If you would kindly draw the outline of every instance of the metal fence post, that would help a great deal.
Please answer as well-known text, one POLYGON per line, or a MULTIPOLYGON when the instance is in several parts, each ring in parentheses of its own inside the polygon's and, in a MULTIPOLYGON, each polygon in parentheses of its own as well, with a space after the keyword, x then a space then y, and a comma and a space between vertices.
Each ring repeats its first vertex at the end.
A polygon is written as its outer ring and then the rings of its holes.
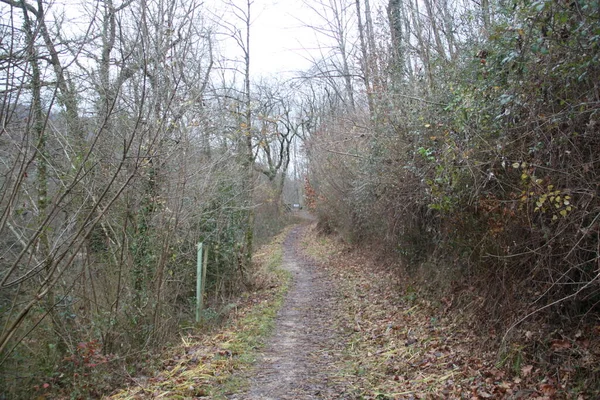
POLYGON ((197 263, 197 267, 196 298, 196 323, 200 322, 200 314, 202 306, 202 288, 203 284, 202 280, 203 276, 203 243, 198 243, 197 263))
POLYGON ((209 246, 207 245, 208 246, 204 246, 203 263, 202 277, 201 290, 201 308, 203 308, 203 297, 205 292, 206 280, 207 269, 208 259, 209 246))

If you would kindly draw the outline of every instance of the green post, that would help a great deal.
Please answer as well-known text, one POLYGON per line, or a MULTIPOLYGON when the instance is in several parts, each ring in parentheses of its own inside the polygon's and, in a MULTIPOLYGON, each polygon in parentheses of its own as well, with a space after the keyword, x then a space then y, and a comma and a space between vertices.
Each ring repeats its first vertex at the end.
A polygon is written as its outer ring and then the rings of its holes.
POLYGON ((201 300, 201 308, 203 308, 203 296, 205 292, 206 280, 207 268, 208 258, 209 246, 205 246, 204 250, 202 279, 201 288, 201 295, 202 293, 201 300))
POLYGON ((203 261, 203 244, 198 242, 197 265, 197 281, 196 290, 197 294, 196 305, 196 323, 200 322, 200 314, 202 306, 202 293, 203 261))

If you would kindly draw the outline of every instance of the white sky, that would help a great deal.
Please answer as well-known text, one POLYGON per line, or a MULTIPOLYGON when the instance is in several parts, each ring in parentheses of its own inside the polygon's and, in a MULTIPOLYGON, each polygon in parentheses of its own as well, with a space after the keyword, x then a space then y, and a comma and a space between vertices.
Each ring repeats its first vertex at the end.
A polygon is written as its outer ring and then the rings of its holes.
MULTIPOLYGON (((260 76, 271 75, 291 75, 295 72, 307 70, 312 64, 310 58, 319 59, 318 40, 324 41, 323 37, 317 38, 314 31, 308 27, 304 26, 303 22, 307 22, 312 24, 321 23, 312 11, 303 4, 303 0, 253 0, 252 10, 251 45, 251 73, 254 79, 260 76)), ((70 20, 76 20, 84 0, 54 0, 50 2, 52 11, 65 9, 70 20)), ((241 59, 241 53, 234 43, 223 43, 222 49, 228 57, 241 59)), ((223 0, 216 0, 211 7, 226 8, 223 0)), ((246 0, 231 0, 243 7, 246 0)), ((240 21, 235 21, 234 18, 230 21, 239 26, 240 21)), ((84 20, 84 29, 88 23, 84 20)), ((318 2, 322 0, 305 0, 318 2)))
POLYGON ((312 63, 306 58, 310 56, 308 48, 317 48, 313 30, 303 25, 301 21, 307 21, 312 17, 311 12, 307 10, 299 0, 256 0, 253 6, 254 20, 251 30, 251 68, 255 74, 263 75, 284 73, 308 69, 312 63))
MULTIPOLYGON (((251 75, 279 74, 283 72, 304 71, 312 66, 310 59, 317 60, 321 58, 321 54, 327 53, 334 44, 332 39, 318 33, 313 29, 304 25, 323 26, 327 23, 304 3, 305 2, 322 11, 322 4, 328 5, 332 0, 253 0, 252 11, 254 23, 251 28, 251 75)), ((378 10, 386 3, 381 0, 370 0, 372 16, 375 20, 378 10)), ((348 16, 354 15, 355 9, 353 0, 338 1, 347 7, 348 16)), ((349 35, 354 35, 354 26, 349 26, 349 35)), ((247 0, 232 0, 242 4, 247 0)))

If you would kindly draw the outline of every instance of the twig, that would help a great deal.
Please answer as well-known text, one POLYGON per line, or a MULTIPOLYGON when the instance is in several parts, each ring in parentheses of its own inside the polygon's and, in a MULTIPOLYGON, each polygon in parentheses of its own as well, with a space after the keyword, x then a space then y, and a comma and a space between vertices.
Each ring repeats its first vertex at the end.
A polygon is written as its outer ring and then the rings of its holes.
POLYGON ((343 152, 336 151, 328 149, 325 149, 325 151, 336 154, 349 156, 362 159, 366 159, 367 157, 362 156, 354 154, 343 152))
POLYGON ((569 295, 544 306, 531 312, 520 319, 511 326, 509 328, 504 335, 502 339, 502 343, 504 343, 509 333, 518 325, 533 315, 550 307, 560 303, 569 299, 576 296, 588 287, 595 281, 600 278, 600 271, 593 280, 592 279, 585 285, 575 292, 569 295))
POLYGON ((449 104, 435 102, 421 98, 416 97, 408 95, 397 93, 395 93, 391 95, 410 99, 418 101, 429 104, 436 105, 444 107, 447 107, 449 104))

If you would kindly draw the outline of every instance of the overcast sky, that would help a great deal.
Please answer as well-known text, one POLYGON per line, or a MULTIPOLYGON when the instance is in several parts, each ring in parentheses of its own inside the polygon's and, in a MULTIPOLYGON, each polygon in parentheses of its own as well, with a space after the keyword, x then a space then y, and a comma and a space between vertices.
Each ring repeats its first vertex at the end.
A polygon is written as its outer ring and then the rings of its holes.
POLYGON ((311 56, 308 49, 317 47, 315 35, 311 29, 303 25, 301 21, 306 21, 313 17, 300 0, 255 0, 252 11, 254 20, 251 30, 251 63, 252 73, 260 75, 278 74, 308 69, 311 64, 306 58, 311 56))
MULTIPOLYGON (((279 75, 307 69, 311 66, 310 58, 319 58, 317 38, 313 30, 303 23, 320 23, 315 20, 315 14, 300 0, 253 0, 252 10, 251 47, 251 72, 253 76, 268 75, 279 75)), ((51 11, 59 14, 65 9, 70 23, 77 21, 81 22, 81 31, 85 32, 88 22, 86 18, 79 19, 82 14, 82 5, 87 0, 56 0, 50 2, 53 6, 51 11)), ((241 54, 234 42, 222 44, 222 48, 228 57, 241 59, 241 54)), ((225 0, 221 0, 210 3, 216 12, 214 15, 226 16, 220 12, 227 8, 225 0)), ((246 0, 232 0, 242 7, 246 0)), ((0 4, 0 13, 8 7, 0 4)), ((240 24, 235 18, 231 18, 233 23, 240 24)), ((308 0, 316 3, 321 0, 308 0)))

